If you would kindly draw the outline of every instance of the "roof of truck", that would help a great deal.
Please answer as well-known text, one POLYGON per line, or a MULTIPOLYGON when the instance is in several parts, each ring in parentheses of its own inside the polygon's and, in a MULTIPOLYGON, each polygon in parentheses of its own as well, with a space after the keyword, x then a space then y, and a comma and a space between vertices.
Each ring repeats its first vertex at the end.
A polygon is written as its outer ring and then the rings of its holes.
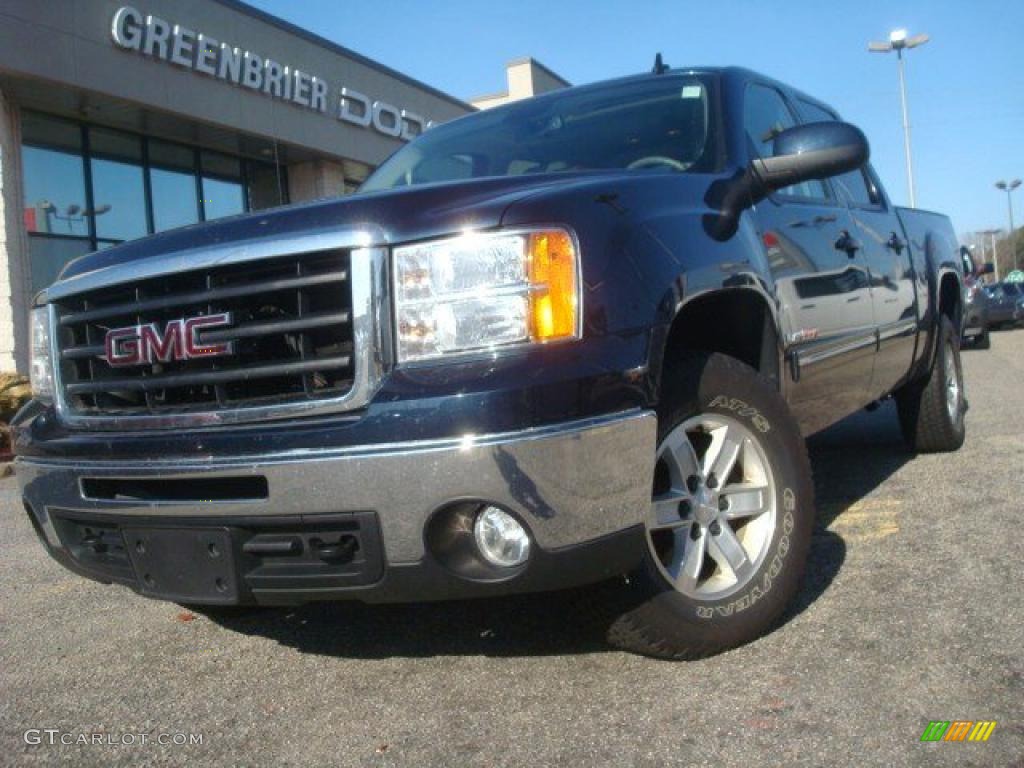
MULTIPOLYGON (((645 81, 673 75, 702 74, 718 75, 724 79, 732 79, 740 81, 749 81, 754 80, 773 85, 800 99, 819 106, 833 113, 838 112, 831 105, 789 84, 748 68, 736 66, 692 66, 690 67, 673 67, 658 74, 651 72, 642 73, 573 86, 571 90, 582 91, 592 89, 596 90, 611 85, 645 81)), ((560 89, 533 98, 557 98, 557 94, 569 89, 560 89)))

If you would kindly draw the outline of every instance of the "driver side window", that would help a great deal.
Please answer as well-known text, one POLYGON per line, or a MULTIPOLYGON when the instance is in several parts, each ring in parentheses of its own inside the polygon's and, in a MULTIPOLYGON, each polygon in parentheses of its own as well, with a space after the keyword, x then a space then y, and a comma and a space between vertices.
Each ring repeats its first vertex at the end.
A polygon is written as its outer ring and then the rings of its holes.
MULTIPOLYGON (((840 196, 853 206, 868 207, 878 205, 880 201, 868 179, 865 168, 860 168, 832 177, 832 181, 840 196)), ((816 122, 839 121, 838 116, 816 105, 803 100, 799 100, 799 107, 808 121, 816 122)))
MULTIPOLYGON (((773 147, 775 135, 797 124, 796 119, 779 92, 772 87, 752 83, 746 90, 744 108, 744 126, 750 150, 759 157, 773 157, 773 147)), ((819 180, 809 180, 785 188, 774 193, 781 196, 823 200, 829 197, 825 184, 819 180)))

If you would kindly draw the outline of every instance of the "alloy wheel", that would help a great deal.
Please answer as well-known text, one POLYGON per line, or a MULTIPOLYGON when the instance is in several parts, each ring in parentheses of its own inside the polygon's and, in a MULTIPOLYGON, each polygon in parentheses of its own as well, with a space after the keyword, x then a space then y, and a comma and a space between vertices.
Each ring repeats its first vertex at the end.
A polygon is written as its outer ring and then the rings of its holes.
POLYGON ((961 388, 959 371, 956 362, 955 351, 950 344, 947 350, 946 381, 946 403, 951 421, 955 423, 959 417, 961 393, 961 388))
POLYGON ((742 588, 758 571, 774 534, 776 522, 776 490, 771 468, 757 435, 735 419, 721 414, 699 414, 674 427, 658 447, 652 506, 646 522, 648 546, 661 575, 679 592, 693 598, 712 600, 723 598, 742 588))

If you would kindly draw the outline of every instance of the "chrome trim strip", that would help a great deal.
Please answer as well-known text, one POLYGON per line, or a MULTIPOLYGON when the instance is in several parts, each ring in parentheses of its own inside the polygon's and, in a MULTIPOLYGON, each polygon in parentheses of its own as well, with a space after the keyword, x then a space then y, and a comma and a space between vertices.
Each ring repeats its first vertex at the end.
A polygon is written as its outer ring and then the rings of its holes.
MULTIPOLYGON (((56 282, 45 290, 46 302, 55 302, 67 297, 94 290, 185 271, 193 271, 242 262, 336 249, 363 249, 385 241, 382 231, 373 226, 357 229, 324 229, 299 235, 293 234, 257 238, 238 242, 205 246, 140 259, 127 263, 104 267, 56 282)), ((254 219, 251 226, 258 229, 263 222, 254 219)))
POLYGON ((918 323, 916 318, 907 320, 899 320, 880 327, 879 330, 879 337, 881 343, 895 337, 904 336, 916 332, 918 327, 918 323))
MULTIPOLYGON (((51 332, 51 352, 54 361, 55 403, 58 419, 69 427, 105 430, 162 429, 220 425, 349 411, 363 407, 371 400, 391 362, 391 328, 389 303, 388 250, 384 247, 353 249, 350 259, 350 288, 352 292, 352 316, 354 377, 350 391, 338 397, 218 410, 178 413, 134 415, 89 415, 76 412, 66 400, 60 363, 58 333, 51 332)), ((163 257, 153 271, 143 271, 141 266, 133 265, 131 280, 147 279, 170 271, 199 270, 223 264, 344 247, 351 239, 345 234, 332 238, 321 235, 288 239, 284 250, 271 249, 268 245, 282 241, 272 240, 267 244, 259 243, 260 248, 229 250, 206 249, 186 252, 189 256, 163 257)), ((66 297, 91 288, 76 282, 74 291, 66 290, 47 296, 51 301, 58 296, 66 297)), ((106 286, 125 281, 118 266, 115 280, 103 279, 98 285, 106 286)), ((49 303, 51 329, 57 329, 56 306, 49 303)), ((95 274, 113 277, 107 270, 98 270, 95 274)))
POLYGON ((240 456, 207 456, 185 459, 178 457, 149 459, 135 463, 123 460, 84 460, 72 458, 38 458, 30 456, 14 456, 15 466, 27 465, 43 468, 76 468, 85 472, 113 470, 124 474, 108 474, 104 476, 127 478, 137 475, 157 474, 161 477, 184 476, 198 473, 207 474, 219 468, 296 462, 312 462, 342 458, 366 458, 427 453, 456 449, 460 450, 499 445, 512 441, 522 442, 547 439, 556 435, 574 436, 590 430, 649 416, 654 412, 634 408, 629 410, 519 430, 478 435, 470 433, 461 436, 421 440, 366 444, 295 450, 240 456), (153 473, 153 469, 165 467, 170 470, 153 473))
POLYGON ((801 367, 820 363, 835 357, 862 349, 871 346, 877 346, 878 342, 876 330, 872 329, 868 334, 849 339, 822 349, 820 344, 817 349, 809 350, 797 350, 796 353, 798 362, 801 367))

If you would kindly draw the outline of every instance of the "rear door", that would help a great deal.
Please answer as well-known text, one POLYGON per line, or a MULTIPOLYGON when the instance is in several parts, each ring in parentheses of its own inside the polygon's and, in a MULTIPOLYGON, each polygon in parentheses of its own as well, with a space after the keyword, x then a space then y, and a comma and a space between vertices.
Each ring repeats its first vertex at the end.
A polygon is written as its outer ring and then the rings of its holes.
POLYGON ((910 371, 915 349, 917 325, 917 309, 910 246, 905 239, 904 230, 896 213, 885 198, 870 166, 836 177, 833 181, 838 193, 848 204, 870 273, 874 310, 879 342, 871 386, 871 397, 880 397, 892 391, 910 371))
MULTIPOLYGON (((867 400, 875 343, 875 334, 867 267, 859 253, 840 247, 853 225, 848 212, 822 181, 810 181, 776 192, 756 206, 753 213, 764 246, 778 296, 789 369, 788 399, 804 431, 815 431, 861 407, 867 400)), ((744 127, 750 156, 770 156, 775 134, 798 123, 794 111, 781 92, 770 84, 750 83, 745 94, 744 127)))
MULTIPOLYGON (((868 268, 878 341, 878 350, 874 363, 869 392, 871 399, 888 394, 910 372, 915 350, 917 323, 917 301, 910 247, 906 241, 902 225, 869 164, 864 167, 832 178, 830 182, 835 193, 848 208, 853 224, 851 232, 858 242, 861 258, 868 268)), ((798 106, 807 121, 838 120, 836 115, 816 104, 801 100, 798 106)))

